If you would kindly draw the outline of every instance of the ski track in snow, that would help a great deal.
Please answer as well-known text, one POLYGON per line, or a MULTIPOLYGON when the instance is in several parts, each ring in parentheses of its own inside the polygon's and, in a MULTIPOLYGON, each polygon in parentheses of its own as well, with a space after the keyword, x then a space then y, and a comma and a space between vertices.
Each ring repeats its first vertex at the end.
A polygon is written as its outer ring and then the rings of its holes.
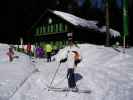
MULTIPOLYGON (((81 44, 80 46, 80 50, 82 54, 83 59, 81 63, 78 66, 75 72, 76 73, 81 76, 83 76, 81 78, 77 80, 77 84, 78 88, 83 89, 87 89, 92 90, 90 94, 77 93, 69 92, 58 92, 48 91, 47 87, 48 87, 51 81, 56 69, 57 69, 58 65, 56 62, 47 63, 45 59, 33 59, 35 60, 34 65, 38 68, 39 72, 33 73, 23 85, 19 89, 13 96, 10 100, 133 100, 133 52, 133 48, 126 50, 126 54, 124 54, 120 52, 115 51, 114 49, 102 46, 98 46, 87 44, 81 44)), ((67 87, 67 81, 66 76, 67 68, 65 63, 62 63, 53 83, 52 86, 59 87, 67 87)))

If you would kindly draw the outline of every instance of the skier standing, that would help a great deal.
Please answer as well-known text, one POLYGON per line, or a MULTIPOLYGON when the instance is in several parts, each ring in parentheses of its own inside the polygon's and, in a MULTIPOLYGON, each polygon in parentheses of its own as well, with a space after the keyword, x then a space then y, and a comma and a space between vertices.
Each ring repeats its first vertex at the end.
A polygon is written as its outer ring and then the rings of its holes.
POLYGON ((75 76, 74 72, 76 67, 78 66, 76 65, 80 62, 81 58, 78 48, 75 46, 72 40, 70 40, 69 43, 70 46, 69 46, 67 58, 67 64, 68 68, 67 72, 68 86, 70 88, 72 88, 72 90, 77 90, 77 88, 75 80, 75 76))
POLYGON ((75 70, 74 66, 75 68, 74 59, 74 53, 72 51, 68 51, 67 65, 68 67, 67 73, 68 85, 69 88, 75 88, 76 86, 75 78, 74 73, 74 68, 75 70))
POLYGON ((77 58, 81 59, 81 57, 79 57, 79 52, 78 48, 74 45, 72 41, 69 41, 69 45, 67 49, 66 47, 65 50, 57 56, 57 60, 61 63, 65 61, 67 64, 68 69, 67 70, 67 74, 68 84, 68 88, 69 88, 75 91, 77 90, 77 86, 76 85, 74 72, 78 62, 77 63, 77 58), (78 51, 78 55, 76 54, 78 51), (65 59, 67 60, 64 60, 65 59))

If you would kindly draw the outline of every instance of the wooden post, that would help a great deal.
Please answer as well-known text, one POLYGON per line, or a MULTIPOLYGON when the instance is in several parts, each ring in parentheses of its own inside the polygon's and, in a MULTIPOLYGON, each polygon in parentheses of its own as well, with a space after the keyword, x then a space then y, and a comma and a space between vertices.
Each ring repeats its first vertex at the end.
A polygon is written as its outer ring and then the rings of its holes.
POLYGON ((106 12, 106 46, 109 46, 111 44, 109 42, 110 36, 109 23, 109 4, 108 0, 105 0, 106 12))

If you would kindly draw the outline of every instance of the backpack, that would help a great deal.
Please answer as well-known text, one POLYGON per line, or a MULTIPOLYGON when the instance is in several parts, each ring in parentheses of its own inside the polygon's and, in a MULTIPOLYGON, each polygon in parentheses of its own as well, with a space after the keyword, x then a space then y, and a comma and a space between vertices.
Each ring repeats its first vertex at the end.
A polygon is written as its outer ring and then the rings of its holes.
POLYGON ((76 55, 74 56, 75 62, 75 66, 77 66, 77 64, 81 62, 81 58, 80 53, 76 51, 71 51, 76 55))

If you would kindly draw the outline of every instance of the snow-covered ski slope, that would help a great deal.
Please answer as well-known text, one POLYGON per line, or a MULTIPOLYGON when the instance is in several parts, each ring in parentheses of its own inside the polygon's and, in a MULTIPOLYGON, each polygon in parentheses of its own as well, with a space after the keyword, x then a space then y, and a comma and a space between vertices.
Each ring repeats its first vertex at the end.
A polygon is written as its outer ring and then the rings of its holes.
POLYGON ((6 54, 8 51, 9 46, 5 44, 0 44, 0 100, 9 100, 9 98, 13 96, 16 91, 17 93, 17 91, 19 88, 30 75, 34 69, 35 69, 33 65, 31 65, 29 57, 21 53, 15 52, 15 55, 19 57, 19 58, 14 59, 14 61, 13 62, 9 62, 9 60, 7 54, 6 54))
MULTIPOLYGON (((18 90, 10 99, 11 100, 133 100, 133 52, 133 48, 131 48, 127 49, 125 54, 118 52, 112 48, 108 47, 92 45, 88 44, 80 44, 80 51, 82 55, 82 61, 78 66, 75 72, 76 81, 78 89, 87 89, 91 91, 91 93, 89 94, 78 93, 72 92, 60 92, 48 91, 47 87, 48 87, 51 81, 55 71, 57 69, 58 65, 55 61, 48 63, 47 64, 46 59, 34 59, 35 63, 34 61, 35 67, 39 68, 39 72, 33 73, 28 79, 18 90)), ((56 87, 63 88, 67 87, 67 81, 66 76, 67 68, 66 63, 62 63, 60 66, 59 70, 52 85, 52 86, 56 87)), ((118 49, 122 50, 121 48, 118 49)), ((8 71, 7 74, 9 73, 8 71)))

